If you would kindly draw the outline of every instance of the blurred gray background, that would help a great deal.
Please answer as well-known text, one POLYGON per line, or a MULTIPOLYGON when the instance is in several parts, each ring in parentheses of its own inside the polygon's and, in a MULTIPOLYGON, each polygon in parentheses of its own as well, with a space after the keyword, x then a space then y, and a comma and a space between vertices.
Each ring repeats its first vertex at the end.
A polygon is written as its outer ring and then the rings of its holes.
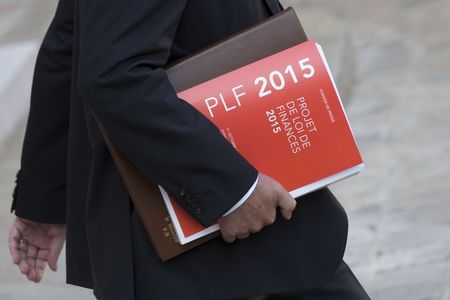
MULTIPOLYGON (((330 187, 348 211, 350 226, 349 237, 345 258, 373 299, 394 300, 450 300, 450 164, 448 156, 450 151, 450 0, 389 0, 370 1, 284 0, 282 4, 295 7, 309 37, 321 43, 329 60, 367 168, 359 175, 330 187)), ((58 273, 47 271, 42 284, 29 283, 11 262, 7 246, 7 234, 13 217, 9 212, 15 174, 18 168, 36 53, 56 6, 56 0, 0 0, 0 299, 8 300, 29 299, 94 299, 90 290, 65 285, 64 256, 60 260, 58 273)))

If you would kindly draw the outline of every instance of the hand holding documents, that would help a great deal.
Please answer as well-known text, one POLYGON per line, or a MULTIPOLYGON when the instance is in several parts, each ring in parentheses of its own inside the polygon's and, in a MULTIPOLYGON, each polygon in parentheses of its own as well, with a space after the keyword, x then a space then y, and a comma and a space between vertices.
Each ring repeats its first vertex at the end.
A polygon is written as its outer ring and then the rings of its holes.
MULTIPOLYGON (((228 141, 259 171, 269 175, 282 184, 295 198, 359 172, 364 166, 356 144, 344 110, 322 49, 315 41, 307 41, 178 93, 178 96, 194 106, 217 126, 228 141)), ((160 187, 181 245, 220 229, 217 223, 205 229, 182 208, 160 187)))
POLYGON ((220 217, 218 221, 222 237, 225 241, 230 243, 238 239, 246 239, 250 234, 254 234, 260 231, 266 226, 273 224, 277 219, 277 208, 279 208, 283 218, 290 220, 297 205, 297 201, 290 194, 280 183, 263 173, 259 172, 256 187, 246 201, 230 214, 220 217))

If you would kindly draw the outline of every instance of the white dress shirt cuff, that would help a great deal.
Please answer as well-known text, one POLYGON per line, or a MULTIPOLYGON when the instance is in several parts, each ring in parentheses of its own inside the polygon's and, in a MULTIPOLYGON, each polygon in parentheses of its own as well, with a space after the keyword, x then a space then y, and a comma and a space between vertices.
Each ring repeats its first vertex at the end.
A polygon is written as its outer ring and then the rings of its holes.
POLYGON ((255 181, 248 191, 247 192, 232 208, 226 212, 223 216, 225 216, 229 214, 233 211, 235 210, 245 202, 251 194, 255 188, 256 187, 259 176, 259 172, 255 181))

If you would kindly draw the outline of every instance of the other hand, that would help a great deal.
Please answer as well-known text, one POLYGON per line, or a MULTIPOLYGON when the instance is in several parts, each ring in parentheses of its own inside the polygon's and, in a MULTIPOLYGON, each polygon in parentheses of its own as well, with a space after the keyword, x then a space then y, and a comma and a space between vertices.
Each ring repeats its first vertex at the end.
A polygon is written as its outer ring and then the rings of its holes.
POLYGON ((252 233, 259 232, 262 228, 275 222, 277 205, 281 207, 281 212, 284 218, 288 220, 290 219, 297 203, 296 201, 282 185, 272 178, 260 172, 258 182, 253 192, 245 202, 235 210, 226 216, 221 217, 218 221, 223 239, 227 242, 232 243, 236 238, 241 239, 247 238, 252 233))
POLYGON ((57 261, 65 241, 66 226, 63 224, 48 224, 40 223, 16 217, 9 234, 9 247, 13 262, 18 265, 21 272, 26 275, 30 281, 38 282, 42 279, 47 263, 52 271, 57 271, 57 261))

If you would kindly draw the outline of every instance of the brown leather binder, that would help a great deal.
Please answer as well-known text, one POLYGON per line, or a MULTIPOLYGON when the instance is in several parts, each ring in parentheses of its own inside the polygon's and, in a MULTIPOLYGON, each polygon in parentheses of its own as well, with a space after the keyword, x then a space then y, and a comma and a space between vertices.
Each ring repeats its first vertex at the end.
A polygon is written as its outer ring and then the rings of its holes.
MULTIPOLYGON (((263 21, 233 35, 183 59, 166 69, 169 79, 175 90, 179 92, 273 54, 308 40, 293 8, 287 8, 282 12, 268 18, 263 21)), ((155 249, 161 259, 165 261, 191 249, 221 234, 218 231, 204 237, 183 245, 179 243, 172 223, 158 186, 141 174, 138 170, 113 143, 102 125, 98 121, 100 130, 142 222, 155 249)))

